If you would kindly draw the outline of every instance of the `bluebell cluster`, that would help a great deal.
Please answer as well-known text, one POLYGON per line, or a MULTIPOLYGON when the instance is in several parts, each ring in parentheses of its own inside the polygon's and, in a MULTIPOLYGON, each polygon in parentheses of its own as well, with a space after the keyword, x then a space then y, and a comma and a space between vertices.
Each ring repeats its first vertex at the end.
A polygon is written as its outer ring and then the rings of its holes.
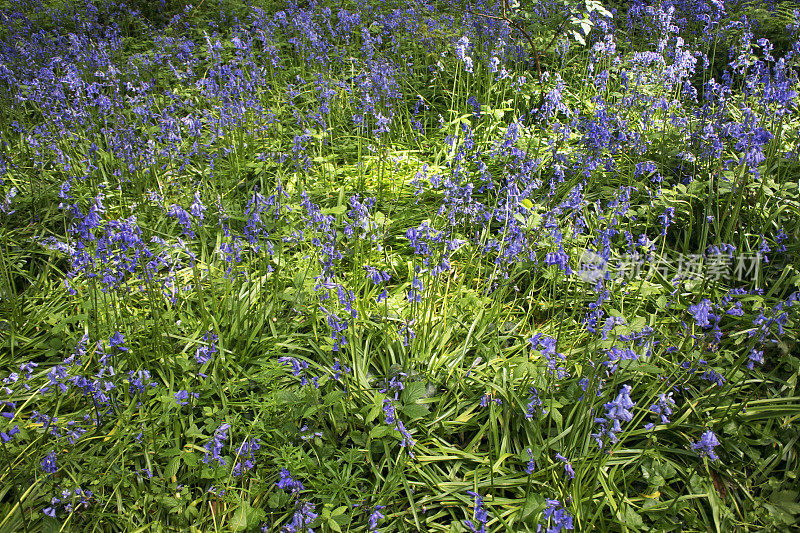
MULTIPOLYGON (((270 325, 265 300, 280 302, 282 319, 317 343, 314 350, 289 344, 255 356, 272 387, 297 394, 315 412, 329 410, 333 428, 297 420, 299 445, 310 449, 347 431, 381 429, 401 468, 434 451, 436 423, 410 415, 431 406, 404 400, 405 389, 430 381, 439 394, 455 378, 479 427, 493 417, 531 430, 505 443, 514 471, 539 476, 534 457, 559 471, 560 489, 576 486, 586 471, 579 449, 604 457, 645 430, 650 438, 679 418, 697 391, 723 391, 746 370, 758 375, 770 353, 797 333, 799 294, 774 296, 761 289, 703 285, 648 268, 670 247, 689 242, 706 263, 756 252, 771 279, 779 279, 797 225, 782 212, 767 220, 750 211, 756 196, 785 184, 774 168, 796 164, 800 12, 785 30, 794 40, 779 52, 750 19, 729 17, 738 1, 631 0, 611 18, 592 12, 580 95, 570 83, 573 38, 559 38, 546 53, 551 67, 535 72, 535 52, 489 1, 458 12, 424 0, 411 4, 286 1, 280 10, 251 5, 228 21, 197 24, 193 5, 174 12, 162 26, 147 20, 130 2, 77 0, 51 4, 14 0, 0 12, 4 25, 0 38, 0 231, 19 231, 37 252, 52 259, 55 281, 69 317, 51 337, 68 336, 68 349, 25 353, 2 370, 0 444, 20 455, 49 485, 31 498, 41 519, 110 504, 69 480, 70 450, 127 424, 130 445, 149 460, 122 470, 149 480, 166 469, 151 467, 147 447, 172 416, 206 425, 192 430, 207 478, 223 470, 243 483, 263 474, 289 504, 283 522, 264 526, 267 530, 312 533, 328 508, 289 469, 260 460, 274 444, 214 412, 231 391, 219 385, 228 363, 257 346, 270 325), (517 342, 511 389, 501 396, 492 380, 506 357, 481 337, 481 352, 461 351, 459 361, 433 364, 456 338, 473 336, 450 311, 480 315, 489 301, 525 326, 504 342, 517 342), (533 449, 536 434, 563 409, 565 396, 587 414, 586 448, 533 449), (380 338, 403 365, 394 373, 371 352, 358 361, 361 340, 380 338), (647 284, 613 275, 622 254, 646 270, 647 284), (628 305, 641 288, 659 293, 658 323, 647 322, 655 311, 628 305), (330 392, 362 404, 346 421, 325 398, 330 392), (153 45, 147 52, 134 52, 124 20, 153 45), (719 346, 735 351, 746 336, 739 368, 724 359, 719 346), (37 205, 48 200, 59 224, 42 224, 37 205), (240 308, 264 320, 258 332, 240 323, 240 308), (711 206, 712 194, 740 198, 742 206, 711 206), (432 333, 441 323, 452 339, 431 348, 432 333), (717 43, 726 43, 729 58, 709 56, 717 43), (580 259, 589 251, 594 262, 587 276, 580 259), (658 367, 639 383, 637 368, 658 367), (144 416, 163 403, 164 415, 144 416)), ((572 530, 576 503, 542 486, 544 502, 537 511, 538 531, 572 530)), ((725 458, 720 437, 703 422, 680 445, 695 462, 725 458)), ((377 488, 360 525, 376 532, 400 512, 377 488)), ((493 501, 480 482, 465 527, 485 533, 493 501)), ((541 20, 570 19, 564 2, 546 1, 528 7, 541 20)), ((480 438, 469 453, 488 453, 480 438)))

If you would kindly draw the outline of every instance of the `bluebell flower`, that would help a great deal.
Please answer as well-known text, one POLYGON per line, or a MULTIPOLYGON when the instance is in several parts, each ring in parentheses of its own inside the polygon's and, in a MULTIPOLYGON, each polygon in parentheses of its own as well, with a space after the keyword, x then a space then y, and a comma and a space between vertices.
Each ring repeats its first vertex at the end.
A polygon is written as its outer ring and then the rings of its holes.
POLYGON ((18 425, 16 425, 7 432, 0 432, 0 440, 3 444, 11 441, 15 435, 19 433, 18 425))
POLYGON ((240 446, 237 451, 237 461, 234 466, 233 473, 234 476, 241 476, 244 470, 245 471, 251 470, 255 465, 255 453, 260 447, 260 443, 259 439, 253 439, 249 440, 245 440, 240 446))
POLYGON ((714 448, 720 444, 715 433, 711 430, 707 430, 703 434, 698 442, 692 444, 692 449, 698 452, 701 457, 707 456, 712 461, 718 460, 719 458, 714 452, 714 448))
POLYGON ((713 369, 708 367, 701 376, 701 379, 713 382, 716 386, 721 387, 726 381, 724 377, 713 369))
POLYGON ((710 312, 713 310, 713 305, 709 299, 703 299, 700 303, 693 305, 688 308, 688 312, 693 315, 696 321, 696 325, 700 327, 707 327, 711 326, 710 319, 719 320, 718 316, 710 312))
POLYGON ((109 348, 115 348, 121 351, 128 351, 129 349, 124 346, 125 341, 123 335, 117 331, 109 339, 109 348))
POLYGON ((198 364, 202 365, 210 361, 212 354, 217 352, 216 343, 218 339, 217 335, 210 331, 209 331, 204 334, 203 340, 209 344, 200 346, 196 350, 195 359, 198 364))
POLYGON ((746 365, 748 369, 753 369, 756 364, 761 365, 765 362, 763 350, 752 348, 748 355, 749 362, 746 365))
POLYGON ((562 455, 556 452, 556 458, 564 463, 564 469, 567 476, 569 480, 575 479, 575 473, 573 468, 570 462, 562 455))
POLYGON ((52 451, 42 460, 41 465, 43 473, 51 474, 56 473, 58 469, 56 459, 56 455, 55 451, 52 451))
MULTIPOLYGON (((574 530, 572 515, 562 507, 560 501, 553 499, 546 499, 547 506, 543 513, 543 518, 546 528, 546 533, 559 533, 563 530, 574 530)), ((537 533, 543 531, 541 522, 537 527, 537 533)))
POLYGON ((383 410, 385 414, 385 418, 384 422, 387 424, 392 424, 396 421, 395 414, 395 409, 390 399, 383 399, 383 410))
POLYGON ((502 400, 498 398, 493 398, 492 393, 486 393, 481 397, 480 404, 481 407, 485 407, 489 405, 489 402, 493 402, 497 405, 502 405, 502 400))
POLYGON ((535 468, 535 460, 531 448, 527 448, 527 453, 529 457, 529 460, 526 467, 525 472, 529 475, 530 475, 534 472, 535 468))
POLYGON ((413 458, 415 456, 411 449, 415 445, 415 441, 412 437, 409 431, 408 431, 401 420, 397 420, 395 430, 400 432, 402 436, 401 443, 400 442, 401 447, 408 448, 409 456, 413 458))
POLYGON ((188 405, 188 398, 191 396, 195 398, 195 399, 199 398, 199 393, 189 392, 185 390, 181 390, 174 394, 175 401, 179 405, 188 405))
POLYGON ((190 214, 180 206, 176 204, 172 204, 166 214, 171 217, 176 218, 183 229, 183 234, 191 238, 194 238, 194 233, 191 229, 191 221, 190 214))
POLYGON ((32 362, 24 363, 20 366, 20 372, 25 372, 26 379, 30 379, 32 377, 32 373, 34 368, 38 367, 38 363, 32 362))
POLYGON ((321 437, 324 435, 320 432, 310 432, 308 427, 309 426, 305 425, 300 428, 301 436, 301 440, 307 441, 312 439, 316 437, 321 437))
POLYGON ((542 408, 542 401, 539 396, 538 391, 535 387, 531 386, 529 391, 530 395, 526 410, 526 418, 531 419, 538 413, 542 414, 546 414, 546 410, 542 408))
POLYGON ((405 390, 405 385, 403 381, 409 375, 404 372, 398 372, 387 381, 385 379, 385 386, 378 391, 384 394, 388 394, 392 391, 394 391, 394 400, 398 400, 401 391, 405 390))
POLYGON ((633 413, 629 410, 636 405, 630 398, 630 394, 632 387, 628 385, 624 385, 619 392, 617 398, 613 401, 605 404, 604 406, 607 411, 607 420, 612 423, 612 427, 608 429, 608 435, 614 443, 618 442, 617 432, 621 431, 621 422, 630 422, 633 418, 633 413))
POLYGON ((412 280, 411 289, 408 293, 407 298, 410 301, 419 303, 421 300, 421 295, 424 288, 422 283, 420 279, 415 275, 412 280))
MULTIPOLYGON (((307 371, 309 365, 307 361, 292 357, 284 356, 286 357, 281 357, 277 360, 283 365, 291 365, 292 369, 292 374, 297 377, 300 377, 301 386, 308 384, 307 371)), ((316 378, 312 377, 312 379, 316 386, 316 378)))
POLYGON ((204 211, 206 210, 206 206, 203 204, 198 191, 195 191, 193 198, 193 202, 190 207, 191 214, 197 218, 200 223, 204 220, 204 211))
POLYGON ((664 226, 662 230, 661 235, 666 235, 666 232, 669 227, 674 219, 675 215, 675 207, 667 207, 663 213, 658 217, 660 222, 664 226))
POLYGON ((488 520, 488 514, 483 505, 483 497, 476 492, 472 491, 466 493, 473 497, 475 507, 473 517, 475 522, 466 518, 463 523, 468 527, 472 533, 485 533, 485 525, 488 520))
MULTIPOLYGON (((66 368, 60 365, 56 365, 48 371, 47 376, 50 382, 50 384, 57 385, 60 390, 65 394, 68 390, 68 389, 64 382, 69 377, 66 368)), ((42 395, 49 390, 49 386, 42 389, 42 395)))
MULTIPOLYGON (((406 428, 401 420, 398 419, 396 415, 396 408, 394 407, 393 400, 387 398, 383 400, 383 409, 385 416, 384 422, 388 425, 393 425, 395 430, 399 432, 402 435, 401 446, 409 448, 408 449, 409 456, 414 457, 414 453, 410 449, 416 444, 410 433, 406 428)), ((381 392, 386 392, 386 388, 381 392)), ((397 398, 397 393, 395 398, 397 398)))
POLYGON ((385 517, 384 513, 379 512, 385 507, 381 505, 376 505, 373 512, 369 517, 368 521, 369 531, 377 531, 377 527, 378 521, 383 519, 385 517))
POLYGON ((227 431, 231 426, 226 423, 222 423, 215 431, 210 441, 204 445, 206 452, 203 461, 204 463, 209 464, 215 460, 219 462, 223 466, 225 466, 226 462, 220 455, 225 442, 228 438, 227 431), (209 454, 211 454, 211 459, 209 459, 209 454))
POLYGON ((303 502, 299 509, 293 514, 292 521, 284 526, 283 531, 286 533, 314 533, 314 530, 308 527, 318 516, 314 511, 316 506, 310 502, 303 502))
POLYGON ((131 397, 134 397, 138 395, 144 395, 146 391, 147 387, 154 388, 158 386, 158 382, 148 382, 151 377, 149 370, 140 370, 137 372, 130 370, 128 374, 129 387, 128 391, 131 397))
POLYGON ((341 372, 348 373, 352 370, 347 366, 342 364, 339 359, 336 359, 332 367, 333 375, 333 379, 340 382, 341 372))
POLYGON ((417 319, 412 319, 409 321, 403 321, 399 328, 403 336, 403 340, 404 346, 408 346, 412 340, 416 338, 416 334, 412 327, 415 323, 417 319))
POLYGON ((670 421, 668 417, 672 414, 675 403, 672 397, 674 393, 670 392, 665 394, 659 394, 656 403, 650 406, 650 411, 660 416, 662 424, 668 424, 670 421))
POLYGON ((557 343, 557 339, 544 335, 540 333, 536 333, 533 337, 529 339, 533 349, 539 350, 546 359, 548 363, 548 368, 554 372, 557 379, 561 379, 567 375, 565 368, 559 365, 559 360, 563 360, 566 358, 564 354, 556 351, 557 343))
POLYGON ((305 489, 301 481, 295 479, 287 469, 284 468, 279 472, 280 478, 276 483, 277 487, 288 491, 294 495, 300 495, 298 494, 305 489))
MULTIPOLYGON (((11 210, 12 200, 17 195, 17 191, 16 187, 11 187, 9 191, 6 194, 4 198, 0 203, 0 212, 8 216, 16 212, 12 208, 11 210)), ((0 185, 2 182, 0 179, 0 185)))
POLYGON ((364 265, 363 267, 367 274, 367 278, 372 280, 373 284, 379 285, 390 280, 390 276, 389 272, 383 272, 369 265, 364 265))
POLYGON ((621 325, 625 323, 624 317, 609 317, 605 319, 601 335, 603 340, 607 340, 607 334, 617 325, 621 325))

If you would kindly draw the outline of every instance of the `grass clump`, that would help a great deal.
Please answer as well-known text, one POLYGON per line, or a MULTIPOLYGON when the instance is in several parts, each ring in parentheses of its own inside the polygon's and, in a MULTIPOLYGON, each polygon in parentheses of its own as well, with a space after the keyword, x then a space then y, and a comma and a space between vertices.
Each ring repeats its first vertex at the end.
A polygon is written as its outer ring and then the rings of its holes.
POLYGON ((798 15, 786 3, 756 6, 741 2, 625 2, 610 9, 557 1, 530 5, 374 2, 212 2, 156 4, 82 1, 4 3, 0 16, 0 358, 0 530, 393 531, 754 531, 792 529, 800 513, 798 480, 798 220, 798 15))

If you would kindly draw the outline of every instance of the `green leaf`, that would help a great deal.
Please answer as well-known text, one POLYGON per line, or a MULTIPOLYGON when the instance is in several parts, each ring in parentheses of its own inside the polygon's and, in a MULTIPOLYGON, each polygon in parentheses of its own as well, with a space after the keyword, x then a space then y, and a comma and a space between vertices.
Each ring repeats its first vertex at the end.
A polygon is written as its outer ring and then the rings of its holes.
POLYGON ((630 527, 635 528, 641 528, 644 524, 643 520, 639 514, 634 511, 632 507, 628 506, 625 510, 625 524, 630 527))
POLYGON ((370 432, 370 438, 375 439, 379 439, 388 435, 393 432, 393 428, 386 425, 381 425, 373 428, 370 432))
POLYGON ((334 404, 339 402, 344 396, 344 391, 337 390, 327 393, 324 400, 324 406, 330 406, 334 404))
POLYGON ((157 499, 162 505, 168 509, 169 513, 177 512, 181 506, 181 502, 175 498, 170 496, 161 496, 157 498, 157 499))
POLYGON ((382 411, 382 406, 380 405, 374 405, 368 414, 365 420, 365 424, 368 424, 374 420, 379 416, 382 411))
POLYGON ((521 511, 520 520, 524 521, 533 518, 545 508, 545 498, 536 492, 530 492, 528 495, 524 505, 521 511))
POLYGON ((414 403, 423 398, 425 394, 426 388, 426 384, 423 382, 412 382, 407 384, 403 392, 402 396, 402 400, 406 403, 414 403))
POLYGON ((322 214, 327 215, 332 215, 339 216, 345 213, 347 209, 347 207, 343 205, 338 205, 338 206, 327 208, 321 210, 322 214))
POLYGON ((336 519, 332 518, 327 521, 327 523, 329 528, 334 531, 338 533, 341 533, 342 530, 341 527, 336 520, 336 519))
POLYGON ((190 452, 184 452, 181 457, 182 457, 184 463, 191 467, 197 465, 199 459, 198 459, 197 455, 194 454, 190 452))
POLYGON ((49 516, 45 516, 42 522, 42 533, 58 533, 61 529, 61 524, 55 519, 49 516))
POLYGON ((773 493, 770 499, 772 503, 788 514, 795 515, 800 515, 800 503, 798 503, 799 498, 798 491, 788 490, 781 490, 773 493))
POLYGON ((242 501, 233 518, 229 525, 233 531, 242 531, 247 529, 247 519, 250 508, 250 504, 246 501, 242 501))
POLYGON ((280 495, 277 493, 272 493, 268 499, 267 503, 269 507, 275 509, 280 507, 281 506, 280 495))
POLYGON ((164 474, 165 478, 169 479, 176 475, 179 468, 181 460, 181 456, 175 456, 170 460, 165 469, 164 474))
POLYGON ((427 416, 430 412, 428 405, 418 404, 410 404, 402 407, 401 412, 406 415, 411 419, 421 418, 427 416))

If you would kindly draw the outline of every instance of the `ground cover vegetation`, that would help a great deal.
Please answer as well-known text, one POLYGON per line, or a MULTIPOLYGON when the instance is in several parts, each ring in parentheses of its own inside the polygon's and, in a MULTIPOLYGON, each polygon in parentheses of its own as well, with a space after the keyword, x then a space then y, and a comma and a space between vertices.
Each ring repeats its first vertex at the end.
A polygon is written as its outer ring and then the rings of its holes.
POLYGON ((5 531, 574 531, 785 531, 797 526, 800 425, 798 310, 800 231, 798 72, 800 65, 800 10, 792 3, 709 0, 503 3, 446 1, 162 2, 16 0, 0 4, 0 530, 5 531))

